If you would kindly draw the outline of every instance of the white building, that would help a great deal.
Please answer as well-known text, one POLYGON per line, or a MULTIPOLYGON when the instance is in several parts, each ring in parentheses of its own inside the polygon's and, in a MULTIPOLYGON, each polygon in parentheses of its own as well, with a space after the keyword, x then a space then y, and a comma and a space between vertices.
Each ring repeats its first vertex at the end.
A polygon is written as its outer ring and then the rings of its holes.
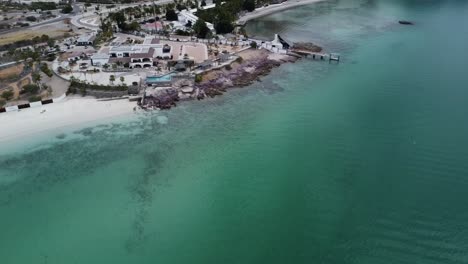
MULTIPOLYGON (((179 12, 178 16, 178 20, 183 23, 185 24, 189 22, 190 20, 193 26, 198 19, 197 15, 196 17, 192 12, 185 10, 183 10, 179 12)), ((206 22, 205 22, 208 28, 212 31, 214 30, 214 28, 213 24, 206 22)))
POLYGON ((171 52, 172 48, 168 45, 159 43, 159 40, 152 37, 146 37, 143 44, 112 46, 109 51, 109 55, 111 60, 123 61, 129 63, 130 68, 138 68, 149 67, 153 66, 156 59, 171 59, 171 52))
POLYGON ((94 66, 102 66, 108 63, 109 61, 109 57, 111 57, 107 54, 101 53, 97 53, 91 56, 91 64, 94 66))

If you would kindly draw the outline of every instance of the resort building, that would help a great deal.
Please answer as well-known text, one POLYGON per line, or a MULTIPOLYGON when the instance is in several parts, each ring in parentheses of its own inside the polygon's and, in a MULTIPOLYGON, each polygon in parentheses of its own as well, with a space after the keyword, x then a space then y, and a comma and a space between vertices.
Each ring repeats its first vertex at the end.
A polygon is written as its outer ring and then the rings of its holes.
POLYGON ((159 43, 158 39, 151 37, 147 37, 142 44, 130 45, 126 45, 112 46, 109 51, 109 54, 111 61, 120 61, 125 63, 129 63, 129 68, 145 68, 157 65, 156 64, 156 59, 171 59, 171 46, 164 44, 159 43))

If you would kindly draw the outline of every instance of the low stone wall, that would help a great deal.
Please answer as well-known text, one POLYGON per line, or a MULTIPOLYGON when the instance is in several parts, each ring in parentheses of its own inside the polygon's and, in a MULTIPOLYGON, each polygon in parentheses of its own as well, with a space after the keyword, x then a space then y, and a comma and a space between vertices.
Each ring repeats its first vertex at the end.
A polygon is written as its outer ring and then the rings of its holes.
POLYGON ((119 97, 126 96, 128 95, 128 91, 106 91, 94 90, 86 89, 86 95, 92 96, 98 98, 106 98, 119 97))

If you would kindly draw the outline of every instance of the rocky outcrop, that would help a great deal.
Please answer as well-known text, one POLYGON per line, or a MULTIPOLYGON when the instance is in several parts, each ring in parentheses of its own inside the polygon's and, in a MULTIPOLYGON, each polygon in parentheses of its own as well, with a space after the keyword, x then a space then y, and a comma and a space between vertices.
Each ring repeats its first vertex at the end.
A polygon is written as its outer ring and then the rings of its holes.
POLYGON ((223 94, 229 87, 242 87, 250 85, 254 82, 259 80, 259 77, 268 75, 273 68, 280 66, 281 62, 274 60, 267 59, 261 58, 263 59, 257 59, 246 62, 236 69, 228 72, 218 71, 218 75, 216 79, 214 79, 195 85, 199 92, 197 99, 203 99, 205 96, 212 97, 223 94))
POLYGON ((176 106, 176 102, 180 101, 179 100, 178 90, 172 88, 170 89, 163 90, 145 97, 139 104, 143 109, 169 109, 174 106, 176 106))
POLYGON ((293 48, 294 49, 302 50, 306 51, 315 52, 320 52, 323 50, 322 47, 316 45, 312 43, 306 42, 296 42, 298 43, 294 43, 293 48))

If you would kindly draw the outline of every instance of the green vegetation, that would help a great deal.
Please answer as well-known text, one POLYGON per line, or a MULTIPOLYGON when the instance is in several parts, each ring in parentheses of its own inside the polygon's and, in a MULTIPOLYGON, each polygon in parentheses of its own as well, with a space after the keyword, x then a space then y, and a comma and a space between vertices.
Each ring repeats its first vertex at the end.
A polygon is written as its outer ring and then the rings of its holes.
POLYGON ((190 36, 191 34, 191 32, 179 29, 178 28, 175 32, 176 35, 185 36, 190 36))
POLYGON ((257 47, 257 43, 254 41, 253 40, 250 44, 250 47, 256 49, 257 47))
MULTIPOLYGON (((132 21, 131 23, 127 23, 126 20, 125 12, 126 11, 123 10, 116 12, 109 15, 110 20, 116 22, 118 28, 122 30, 123 31, 136 31, 140 30, 140 24, 136 21, 132 21)), ((112 30, 112 26, 110 25, 109 24, 110 29, 111 30, 112 30)), ((103 25, 101 25, 101 30, 103 30, 103 25)), ((105 29, 108 30, 110 30, 109 29, 105 29)), ((105 24, 104 27, 106 26, 105 24)))
POLYGON ((37 18, 34 16, 29 16, 25 18, 27 21, 33 22, 37 21, 37 18))
POLYGON ((34 83, 38 83, 40 82, 42 78, 40 74, 36 72, 32 74, 32 79, 34 83))
POLYGON ((243 4, 243 10, 245 10, 249 12, 253 11, 254 9, 255 11, 255 0, 245 0, 243 4))
POLYGON ((166 20, 171 21, 177 21, 178 19, 178 17, 175 11, 176 10, 171 9, 167 9, 166 12, 165 17, 166 15, 166 20))
POLYGON ((39 92, 40 88, 38 85, 34 84, 28 84, 24 86, 23 85, 23 90, 26 92, 30 94, 37 94, 39 92))
POLYGON ((197 74, 195 77, 195 82, 198 83, 202 82, 203 77, 202 76, 201 74, 197 74))
POLYGON ((134 0, 77 0, 77 2, 84 2, 88 4, 92 3, 99 4, 108 4, 123 3, 127 3, 125 4, 131 3, 138 2, 134 0))
POLYGON ((20 40, 12 43, 10 43, 0 46, 0 51, 10 50, 30 45, 33 45, 46 42, 49 41, 50 37, 47 35, 43 34, 41 37, 37 36, 31 39, 20 40))
POLYGON ((12 99, 14 95, 13 91, 7 90, 9 91, 4 91, 1 95, 1 97, 8 101, 8 100, 12 99))
POLYGON ((46 63, 42 63, 40 67, 40 70, 49 77, 52 77, 53 76, 53 72, 52 71, 48 66, 46 63))
POLYGON ((57 9, 57 7, 56 3, 52 2, 31 2, 31 4, 29 8, 32 10, 36 10, 39 9, 44 11, 45 10, 52 10, 57 9))
POLYGON ((197 20, 193 26, 193 29, 196 34, 197 37, 200 38, 206 38, 206 37, 210 31, 206 24, 206 22, 202 19, 201 18, 197 20))
MULTIPOLYGON (((222 5, 219 0, 215 1, 216 7, 207 10, 203 10, 199 9, 197 12, 197 16, 201 18, 210 23, 214 24, 215 29, 217 34, 223 34, 232 32, 234 28, 234 23, 237 18, 239 13, 243 11, 253 11, 257 7, 268 5, 272 0, 235 0, 225 1, 222 5)), ((204 6, 204 2, 202 0, 201 6, 204 6)))
POLYGON ((128 87, 124 84, 115 86, 107 85, 103 85, 84 83, 73 79, 71 82, 67 92, 67 94, 74 94, 78 93, 85 94, 87 89, 91 90, 108 91, 127 91, 128 87))
POLYGON ((64 6, 61 10, 62 13, 67 14, 71 13, 73 11, 73 7, 69 4, 68 4, 64 6))
POLYGON ((30 102, 35 102, 40 101, 42 100, 41 96, 35 95, 31 96, 28 98, 29 103, 30 102))
POLYGON ((6 104, 6 100, 2 99, 0 99, 0 107, 2 107, 6 104))

